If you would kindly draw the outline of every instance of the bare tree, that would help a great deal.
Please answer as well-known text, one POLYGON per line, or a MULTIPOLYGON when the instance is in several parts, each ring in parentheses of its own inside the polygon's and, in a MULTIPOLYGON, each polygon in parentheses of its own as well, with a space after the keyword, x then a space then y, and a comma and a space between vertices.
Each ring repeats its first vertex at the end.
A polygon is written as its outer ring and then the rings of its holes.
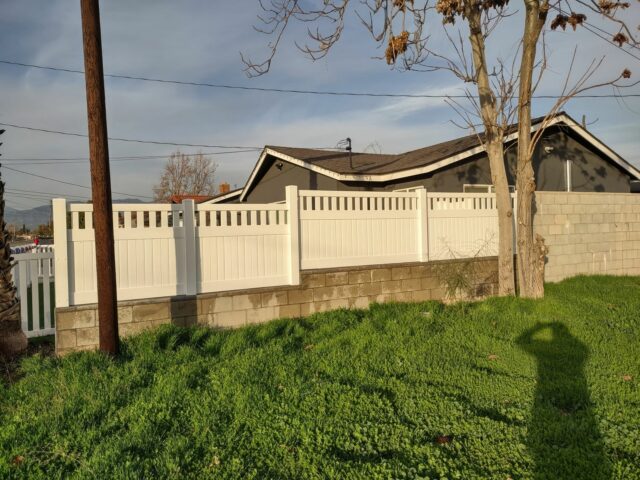
POLYGON ((569 26, 575 31, 578 26, 585 26, 588 17, 583 13, 577 12, 573 9, 587 9, 614 23, 618 28, 618 32, 609 40, 621 46, 625 43, 638 46, 637 29, 629 28, 625 22, 618 17, 619 13, 629 8, 629 3, 612 0, 575 0, 571 1, 525 0, 525 16, 519 77, 518 114, 518 146, 516 183, 517 197, 517 235, 518 283, 521 296, 536 298, 542 297, 544 293, 544 265, 547 249, 541 236, 533 236, 533 202, 536 185, 532 161, 536 145, 550 120, 570 99, 587 90, 608 86, 616 88, 627 88, 638 83, 623 82, 631 77, 631 72, 627 69, 605 81, 590 83, 593 76, 603 64, 604 57, 592 61, 582 73, 572 77, 575 68, 576 50, 573 55, 562 91, 557 100, 533 136, 531 134, 532 113, 531 109, 532 95, 538 82, 533 81, 535 74, 540 79, 544 73, 546 66, 546 61, 541 62, 536 73, 536 55, 548 14, 552 8, 557 14, 549 26, 553 30, 569 26), (562 11, 563 4, 569 11, 562 11))
POLYGON ((172 195, 213 195, 215 191, 214 181, 214 177, 217 166, 212 160, 201 153, 193 155, 187 155, 177 151, 171 155, 166 164, 158 184, 153 187, 155 201, 168 201, 172 195))
MULTIPOLYGON (((517 117, 519 121, 518 161, 516 170, 518 197, 518 245, 519 279, 521 294, 528 296, 542 296, 543 288, 545 246, 543 238, 533 239, 532 205, 535 180, 531 164, 536 138, 531 138, 531 97, 547 66, 546 54, 537 60, 536 52, 550 7, 560 11, 550 28, 580 25, 587 17, 581 14, 564 15, 560 8, 562 0, 525 0, 525 23, 518 51, 510 65, 498 57, 490 70, 486 52, 487 40, 501 22, 510 16, 507 0, 361 0, 358 7, 352 9, 376 42, 386 48, 384 58, 394 68, 429 72, 447 70, 464 82, 475 86, 475 91, 466 89, 466 103, 451 98, 447 100, 463 121, 463 126, 477 133, 489 159, 499 218, 499 273, 500 295, 515 294, 513 255, 513 210, 507 179, 504 155, 504 140, 517 117), (450 48, 440 51, 432 49, 434 27, 427 33, 427 19, 436 14, 441 16, 443 26, 438 38, 447 40, 450 48), (461 20, 466 27, 454 27, 456 20, 461 20)), ((263 25, 257 30, 273 37, 266 60, 256 63, 242 56, 248 76, 257 76, 268 72, 287 28, 294 20, 315 26, 307 31, 311 44, 297 45, 300 50, 314 60, 324 57, 341 38, 351 0, 323 0, 316 9, 312 3, 295 0, 269 0, 268 4, 260 1, 264 13, 259 18, 263 25)), ((634 31, 616 17, 616 12, 626 9, 629 5, 615 0, 563 0, 566 5, 572 3, 589 8, 618 23, 619 31, 611 40, 620 44, 626 42, 637 45, 637 41, 631 39, 634 31)), ((586 85, 601 63, 593 62, 571 88, 567 82, 557 105, 562 105, 578 93, 587 89, 607 85, 621 86, 618 81, 631 75, 627 70, 611 81, 592 85, 586 85)), ((548 119, 557 111, 552 109, 548 119)))

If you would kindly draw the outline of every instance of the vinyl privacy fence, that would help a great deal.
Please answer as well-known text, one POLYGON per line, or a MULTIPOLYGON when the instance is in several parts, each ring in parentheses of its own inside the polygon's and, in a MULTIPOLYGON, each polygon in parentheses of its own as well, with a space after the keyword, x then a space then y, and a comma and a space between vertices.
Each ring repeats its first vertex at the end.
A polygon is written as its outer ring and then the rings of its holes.
POLYGON ((21 328, 28 338, 55 334, 55 308, 54 299, 55 295, 54 276, 55 272, 54 265, 54 253, 52 248, 36 248, 31 252, 27 253, 13 254, 14 265, 12 271, 12 277, 17 289, 17 296, 20 302, 21 328))
MULTIPOLYGON (((497 254, 497 212, 493 194, 427 193, 425 188, 407 192, 368 192, 300 191, 294 185, 286 188, 286 202, 270 204, 195 204, 190 199, 178 205, 160 204, 113 204, 113 213, 118 299, 124 300, 225 291, 299 283, 301 269, 400 263, 497 254)), ((92 204, 67 204, 64 199, 55 199, 53 203, 57 307, 97 302, 94 234, 92 223, 92 204)))

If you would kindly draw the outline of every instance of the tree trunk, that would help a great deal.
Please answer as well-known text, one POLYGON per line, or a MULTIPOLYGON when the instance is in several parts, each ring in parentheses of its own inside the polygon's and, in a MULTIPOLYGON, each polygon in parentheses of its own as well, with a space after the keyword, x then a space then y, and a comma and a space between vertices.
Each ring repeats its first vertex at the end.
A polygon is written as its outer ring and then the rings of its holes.
POLYGON ((515 283, 513 253, 513 211, 511 197, 509 190, 504 160, 504 146, 501 139, 487 144, 486 148, 490 163, 493 184, 495 189, 498 216, 499 250, 498 255, 499 295, 515 295, 515 283))
POLYGON ((536 234, 534 249, 533 270, 533 282, 531 286, 531 298, 540 298, 544 296, 544 273, 546 256, 548 252, 548 248, 545 244, 544 238, 540 235, 536 234))
POLYGON ((466 8, 470 31, 470 40, 472 47, 472 54, 477 80, 481 116, 485 131, 485 147, 489 159, 492 181, 495 190, 498 215, 499 248, 498 261, 499 295, 515 295, 515 284, 513 254, 513 212, 504 159, 504 131, 497 125, 498 113, 495 99, 487 72, 484 39, 481 28, 481 14, 476 4, 469 3, 466 8))
POLYGON ((0 356, 11 357, 24 351, 27 346, 27 340, 25 334, 21 331, 20 314, 20 306, 19 301, 16 296, 16 289, 13 282, 11 270, 12 266, 12 258, 10 254, 9 237, 4 220, 4 210, 5 206, 4 197, 4 182, 0 181, 0 223, 1 227, 0 236, 0 356))
POLYGON ((542 269, 539 264, 541 251, 538 242, 534 243, 533 226, 533 199, 536 186, 532 163, 533 151, 531 143, 531 108, 532 82, 538 39, 546 17, 546 7, 541 8, 537 0, 525 0, 526 9, 522 56, 520 68, 519 99, 518 104, 518 147, 516 187, 517 193, 517 243, 518 283, 520 296, 531 298, 538 298, 544 296, 544 258, 542 258, 542 269))

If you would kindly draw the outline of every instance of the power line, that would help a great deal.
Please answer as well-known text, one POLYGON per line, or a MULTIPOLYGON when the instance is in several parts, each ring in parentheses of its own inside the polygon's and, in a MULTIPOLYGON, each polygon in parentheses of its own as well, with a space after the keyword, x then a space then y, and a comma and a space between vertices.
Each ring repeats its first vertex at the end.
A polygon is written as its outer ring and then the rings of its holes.
POLYGON ((67 193, 45 192, 35 191, 22 189, 10 188, 6 188, 5 191, 12 194, 17 194, 37 196, 62 197, 72 197, 84 199, 89 198, 86 196, 76 195, 72 195, 67 193))
MULTIPOLYGON (((90 159, 87 157, 76 158, 78 157, 64 158, 66 157, 49 158, 45 157, 41 158, 6 158, 2 160, 2 164, 9 162, 9 164, 30 165, 51 165, 70 164, 87 163, 90 159)), ((171 155, 139 155, 120 157, 110 157, 110 162, 136 161, 151 160, 167 160, 171 155)), ((246 150, 238 150, 219 152, 209 152, 183 153, 187 156, 202 155, 204 156, 243 153, 254 153, 259 150, 251 149, 246 150)))
MULTIPOLYGON (((108 139, 112 141, 117 141, 137 143, 152 144, 160 145, 181 146, 212 148, 239 149, 259 149, 262 147, 232 146, 227 146, 204 144, 196 144, 172 142, 167 142, 152 140, 145 140, 116 137, 109 137, 108 139)), ((0 123, 0 125, 21 129, 40 132, 57 134, 70 136, 87 138, 89 135, 73 132, 69 132, 46 129, 7 123, 0 123)))
MULTIPOLYGON (((29 209, 36 208, 32 205, 28 205, 21 202, 18 202, 12 199, 6 199, 6 202, 21 207, 29 209)), ((15 209, 18 210, 22 211, 23 210, 19 208, 15 209)), ((20 199, 23 200, 28 200, 26 199, 20 199)), ((15 207, 10 207, 13 208, 15 207)))
MULTIPOLYGON (((60 180, 36 174, 29 172, 27 172, 3 165, 2 168, 19 173, 51 181, 59 183, 77 187, 91 190, 91 187, 70 182, 60 180)), ((152 197, 138 194, 134 194, 114 191, 112 193, 129 196, 131 197, 146 198, 152 199, 152 197)))
MULTIPOLYGON (((47 203, 53 199, 57 197, 34 196, 26 194, 9 193, 6 198, 17 198, 23 200, 27 200, 42 203, 47 203)), ((72 198, 71 201, 82 201, 76 198, 72 198)))
POLYGON ((6 192, 7 197, 19 197, 31 199, 36 200, 49 200, 53 198, 60 198, 67 197, 71 198, 75 200, 88 200, 88 198, 84 198, 76 196, 62 195, 47 195, 33 194, 14 192, 6 192))
MULTIPOLYGON (((202 147, 209 148, 243 149, 244 152, 253 152, 264 149, 263 147, 243 146, 227 146, 200 144, 179 143, 148 140, 131 139, 115 137, 109 137, 109 140, 116 141, 131 142, 149 144, 177 146, 202 147)), ((0 126, 5 126, 32 131, 63 135, 87 138, 87 134, 83 134, 75 132, 68 132, 29 126, 6 123, 0 123, 0 126)), ((307 148, 322 150, 342 150, 335 147, 304 147, 307 148)), ((227 153, 240 153, 240 151, 235 150, 232 152, 226 152, 227 153)), ((225 152, 218 152, 221 154, 225 152)))
MULTIPOLYGON (((81 161, 89 161, 90 157, 40 157, 38 158, 28 157, 22 158, 3 158, 1 162, 12 161, 81 161)), ((179 152, 182 154, 187 156, 200 155, 221 155, 252 152, 263 149, 257 147, 252 149, 242 150, 216 151, 212 152, 179 152)), ((121 160, 146 159, 165 159, 171 156, 166 154, 164 155, 134 155, 114 156, 110 156, 110 161, 121 160)))
MULTIPOLYGON (((624 49, 620 47, 611 40, 605 37, 594 30, 591 29, 589 24, 583 24, 582 26, 588 31, 600 38, 620 49, 635 59, 640 61, 640 56, 635 55, 629 51, 624 49)), ((624 97, 627 95, 622 95, 620 96, 624 97)))
MULTIPOLYGON (((225 89, 293 94, 337 96, 368 97, 399 98, 428 98, 435 99, 458 98, 464 99, 469 97, 464 94, 453 95, 431 94, 405 94, 368 92, 334 91, 256 87, 188 81, 155 78, 130 75, 105 74, 104 77, 159 83, 225 89)), ((46 66, 6 60, 0 60, 0 63, 10 65, 47 70, 78 74, 84 74, 85 71, 67 68, 46 66)), ((640 94, 628 94, 624 95, 608 94, 597 95, 593 94, 578 95, 573 98, 598 98, 631 97, 640 97, 640 94)), ((536 95, 532 98, 545 99, 556 99, 561 97, 557 95, 536 95)), ((640 60, 640 57, 636 57, 628 51, 622 50, 640 60)), ((155 142, 142 142, 146 143, 157 143, 155 142)), ((167 143, 173 146, 177 144, 167 143)))

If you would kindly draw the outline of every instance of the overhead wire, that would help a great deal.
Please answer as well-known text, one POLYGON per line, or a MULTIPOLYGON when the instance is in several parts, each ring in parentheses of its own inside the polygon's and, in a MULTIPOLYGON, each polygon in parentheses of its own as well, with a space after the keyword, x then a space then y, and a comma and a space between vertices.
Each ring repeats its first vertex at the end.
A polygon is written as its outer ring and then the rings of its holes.
MULTIPOLYGON (((292 89, 236 85, 201 82, 183 80, 167 79, 121 74, 104 74, 105 77, 159 83, 225 89, 292 94, 336 96, 365 97, 400 98, 458 98, 463 99, 469 97, 465 94, 452 95, 434 94, 421 94, 366 92, 296 89, 292 89)), ((84 74, 83 70, 61 67, 57 67, 0 59, 1 64, 78 74, 84 74)), ((585 94, 576 96, 576 98, 611 98, 620 96, 613 94, 585 94)), ((534 98, 543 99, 558 99, 559 95, 535 95, 534 98)), ((626 94, 627 97, 640 97, 640 94, 626 94)), ((622 50, 630 54, 627 50, 622 50)), ((635 58, 640 59, 631 54, 635 58)))
MULTIPOLYGON (((2 163, 25 165, 53 165, 76 164, 86 163, 91 160, 87 157, 80 158, 74 157, 66 158, 62 157, 46 158, 6 158, 2 160, 2 163)), ((138 155, 119 157, 109 157, 110 162, 140 161, 149 160, 166 160, 171 156, 166 154, 164 155, 138 155)), ((205 156, 216 155, 242 153, 254 153, 258 150, 250 149, 252 150, 239 150, 220 152, 206 152, 182 153, 187 156, 201 155, 205 156)))
MULTIPOLYGON (((27 172, 4 165, 3 164, 2 168, 15 172, 39 178, 55 182, 72 186, 91 190, 91 187, 75 183, 52 178, 41 175, 35 174, 36 173, 27 172)), ((153 197, 148 196, 139 194, 135 194, 122 192, 113 191, 111 192, 120 195, 124 195, 136 198, 143 198, 152 199, 153 197)))
MULTIPOLYGON (((202 144, 186 143, 136 139, 119 137, 108 137, 108 140, 115 141, 160 145, 181 146, 212 148, 237 149, 249 149, 253 150, 258 149, 262 147, 234 146, 215 145, 207 144, 202 144)), ((0 126, 3 126, 33 131, 63 135, 78 137, 88 138, 87 134, 40 128, 36 127, 0 122, 0 126)))
POLYGON ((22 189, 10 188, 6 188, 5 192, 12 194, 20 195, 24 195, 36 197, 47 197, 51 198, 60 197, 73 197, 83 199, 89 198, 85 195, 75 195, 66 193, 46 192, 35 191, 22 189))
MULTIPOLYGON (((638 56, 628 50, 624 49, 621 45, 619 45, 612 40, 613 36, 611 33, 595 25, 583 20, 581 26, 591 33, 595 35, 599 38, 605 41, 611 45, 619 49, 628 55, 629 55, 640 62, 640 56, 638 56), (603 34, 606 34, 609 38, 603 37, 603 34), (598 30, 602 33, 602 34, 599 33, 593 30, 598 30)), ((561 14, 563 13, 563 9, 554 4, 549 6, 561 14)), ((618 98, 622 97, 623 98, 636 95, 619 95, 615 94, 611 96, 618 98)), ((628 44, 635 49, 639 49, 636 45, 628 44)), ((572 10, 569 7, 568 11, 572 10)))
MULTIPOLYGON (((27 160, 32 161, 45 160, 49 161, 58 160, 72 160, 76 161, 78 160, 87 161, 91 158, 84 156, 82 157, 49 157, 31 158, 33 157, 15 158, 7 157, 2 159, 2 162, 8 161, 18 161, 27 160)), ((220 155, 240 153, 251 152, 255 151, 257 149, 263 149, 258 147, 253 147, 253 148, 245 150, 216 151, 212 152, 204 152, 200 151, 196 152, 179 152, 185 155, 220 155)), ((168 157, 168 155, 134 155, 110 156, 111 161, 115 160, 144 159, 153 159, 160 158, 164 159, 168 157)))

